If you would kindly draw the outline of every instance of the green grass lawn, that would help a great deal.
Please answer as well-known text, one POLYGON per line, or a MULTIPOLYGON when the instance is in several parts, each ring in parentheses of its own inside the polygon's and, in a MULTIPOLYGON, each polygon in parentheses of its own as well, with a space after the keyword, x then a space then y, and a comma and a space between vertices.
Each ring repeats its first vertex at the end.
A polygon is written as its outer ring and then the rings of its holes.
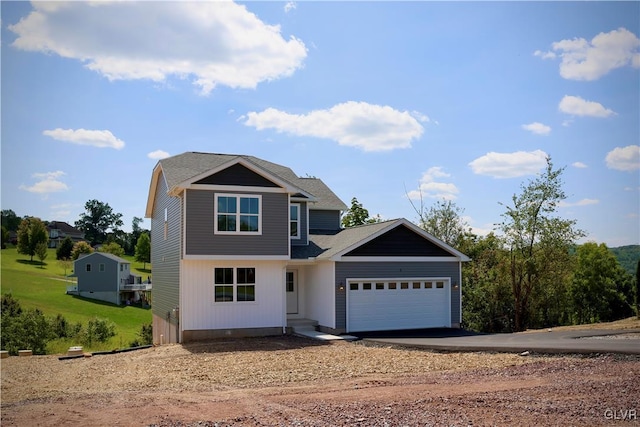
MULTIPOLYGON (((30 257, 17 253, 16 247, 10 246, 0 251, 0 285, 2 293, 11 293, 23 308, 38 308, 47 316, 55 317, 58 313, 62 315, 71 323, 79 322, 86 326, 89 319, 93 317, 108 319, 115 323, 117 335, 106 343, 96 344, 95 348, 85 348, 85 350, 107 350, 126 347, 136 339, 142 324, 152 322, 151 310, 133 306, 118 306, 108 303, 65 294, 67 287, 75 284, 72 278, 65 278, 65 268, 56 260, 55 249, 50 249, 43 265, 36 258, 31 262, 30 257)), ((141 275, 144 281, 151 273, 151 265, 147 262, 145 270, 142 263, 135 262, 131 256, 124 256, 131 264, 132 273, 141 275)), ((47 347, 50 353, 65 353, 69 346, 80 345, 69 340, 55 340, 47 347)), ((71 269, 67 268, 66 275, 71 274, 71 269)))

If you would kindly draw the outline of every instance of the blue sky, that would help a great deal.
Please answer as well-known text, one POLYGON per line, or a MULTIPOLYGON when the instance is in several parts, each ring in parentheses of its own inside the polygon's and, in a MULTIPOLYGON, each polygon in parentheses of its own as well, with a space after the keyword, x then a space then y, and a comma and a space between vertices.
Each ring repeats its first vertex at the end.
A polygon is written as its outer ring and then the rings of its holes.
POLYGON ((589 240, 616 246, 640 243, 640 2, 246 2, 138 2, 50 3, 2 2, 2 130, 2 208, 48 220, 76 221, 89 199, 98 199, 122 214, 128 231, 134 216, 143 217, 152 169, 160 157, 190 151, 249 154, 291 167, 299 176, 315 176, 324 180, 347 205, 356 196, 373 217, 418 219, 408 198, 419 204, 420 192, 426 207, 442 199, 452 200, 464 210, 465 220, 480 234, 491 230, 520 186, 542 171, 548 154, 557 167, 566 167, 563 177, 567 197, 557 214, 577 221, 589 240))

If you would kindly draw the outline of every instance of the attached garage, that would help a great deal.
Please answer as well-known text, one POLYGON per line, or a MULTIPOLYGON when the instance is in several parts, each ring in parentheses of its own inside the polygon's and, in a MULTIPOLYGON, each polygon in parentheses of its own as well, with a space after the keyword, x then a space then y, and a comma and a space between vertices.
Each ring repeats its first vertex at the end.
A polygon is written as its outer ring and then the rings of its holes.
POLYGON ((451 277, 435 277, 433 278, 364 279, 347 279, 347 332, 353 332, 430 328, 439 327, 451 327, 451 277))

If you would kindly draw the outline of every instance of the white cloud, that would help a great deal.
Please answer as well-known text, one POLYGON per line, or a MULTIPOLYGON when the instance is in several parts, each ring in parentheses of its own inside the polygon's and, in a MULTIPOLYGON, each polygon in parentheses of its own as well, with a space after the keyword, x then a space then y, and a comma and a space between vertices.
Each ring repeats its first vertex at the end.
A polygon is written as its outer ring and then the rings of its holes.
POLYGON ((295 2, 293 1, 289 1, 285 4, 284 9, 285 13, 287 13, 292 10, 297 8, 297 6, 295 2))
POLYGON ((606 156, 606 163, 608 168, 624 171, 631 171, 640 169, 640 146, 636 145, 630 145, 625 147, 617 147, 611 151, 606 156))
POLYGON ((34 173, 32 177, 40 180, 31 186, 21 185, 20 184, 19 189, 34 193, 45 194, 64 191, 69 189, 66 184, 58 179, 66 174, 62 171, 54 171, 56 172, 34 173))
POLYGON ((556 58, 556 54, 553 52, 549 51, 545 52, 538 50, 537 49, 534 53, 534 56, 537 56, 542 58, 543 59, 552 59, 556 58))
POLYGON ((606 33, 599 33, 590 42, 583 38, 565 39, 552 44, 553 51, 544 52, 537 50, 534 55, 546 59, 555 59, 558 55, 561 59, 560 68, 560 75, 565 79, 594 81, 615 69, 629 65, 635 68, 640 68, 640 40, 636 35, 624 28, 620 28, 606 33))
POLYGON ((110 80, 148 79, 159 83, 171 76, 179 78, 191 77, 203 95, 209 94, 218 84, 234 88, 255 88, 258 83, 288 76, 301 67, 307 53, 304 43, 293 36, 285 40, 278 25, 267 25, 244 6, 230 2, 127 2, 71 2, 60 5, 44 2, 32 2, 34 9, 28 16, 8 28, 18 35, 12 46, 23 50, 57 54, 63 57, 79 60, 89 69, 104 75, 110 80))
POLYGON ((438 178, 445 178, 450 177, 450 174, 444 172, 441 167, 431 167, 424 173, 419 182, 419 189, 411 191, 407 193, 408 198, 414 200, 419 200, 426 196, 426 197, 438 199, 452 200, 456 198, 459 191, 454 183, 438 182, 438 178))
POLYGON ((170 156, 171 155, 167 152, 162 150, 157 150, 147 154, 147 157, 151 159, 158 160, 166 158, 170 156))
POLYGON ((548 136, 551 131, 551 127, 548 126, 538 122, 533 122, 533 123, 522 125, 522 128, 535 134, 548 136))
POLYGON ((487 175, 496 178, 510 178, 534 174, 538 173, 540 169, 546 165, 546 160, 548 156, 544 151, 538 150, 531 152, 520 151, 512 153, 502 153, 490 152, 470 162, 469 165, 474 173, 482 175, 487 175))
POLYGON ((584 100, 582 97, 565 95, 560 102, 558 107, 561 112, 577 116, 587 116, 604 118, 616 114, 614 111, 606 108, 601 104, 597 102, 584 100))
POLYGON ((110 131, 106 130, 64 129, 59 128, 52 130, 45 130, 42 135, 49 136, 60 141, 68 142, 80 145, 85 145, 103 148, 113 148, 118 150, 122 149, 125 145, 123 141, 115 137, 110 131))
POLYGON ((349 101, 345 103, 335 105, 329 109, 312 111, 307 114, 292 114, 272 108, 267 109, 261 112, 248 112, 245 125, 254 127, 258 130, 271 129, 297 136, 307 136, 330 139, 336 141, 341 145, 356 147, 366 151, 386 151, 411 147, 411 142, 422 135, 424 128, 409 112, 396 110, 388 106, 375 105, 364 102, 349 101))
POLYGON ((597 204, 600 202, 598 199, 592 199, 587 198, 574 202, 570 202, 560 201, 559 204, 560 207, 568 207, 581 206, 585 206, 597 204))
POLYGON ((410 114, 417 120, 424 123, 428 123, 431 121, 429 117, 428 116, 421 113, 421 112, 413 110, 410 114))
POLYGON ((587 168, 587 165, 581 162, 575 162, 571 165, 574 167, 579 168, 587 168))

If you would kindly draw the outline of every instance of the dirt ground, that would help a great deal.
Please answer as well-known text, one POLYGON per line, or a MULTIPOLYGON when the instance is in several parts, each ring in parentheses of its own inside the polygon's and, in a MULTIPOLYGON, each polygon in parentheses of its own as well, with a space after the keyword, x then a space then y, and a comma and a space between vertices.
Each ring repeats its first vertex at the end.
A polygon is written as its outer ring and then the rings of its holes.
POLYGON ((78 425, 105 426, 396 426, 437 425, 460 426, 503 425, 637 425, 640 421, 640 357, 605 355, 577 356, 557 356, 475 353, 442 353, 341 342, 327 343, 288 336, 282 337, 216 341, 191 345, 170 345, 129 352, 62 361, 55 356, 11 357, 1 361, 1 426, 55 426, 78 425))

